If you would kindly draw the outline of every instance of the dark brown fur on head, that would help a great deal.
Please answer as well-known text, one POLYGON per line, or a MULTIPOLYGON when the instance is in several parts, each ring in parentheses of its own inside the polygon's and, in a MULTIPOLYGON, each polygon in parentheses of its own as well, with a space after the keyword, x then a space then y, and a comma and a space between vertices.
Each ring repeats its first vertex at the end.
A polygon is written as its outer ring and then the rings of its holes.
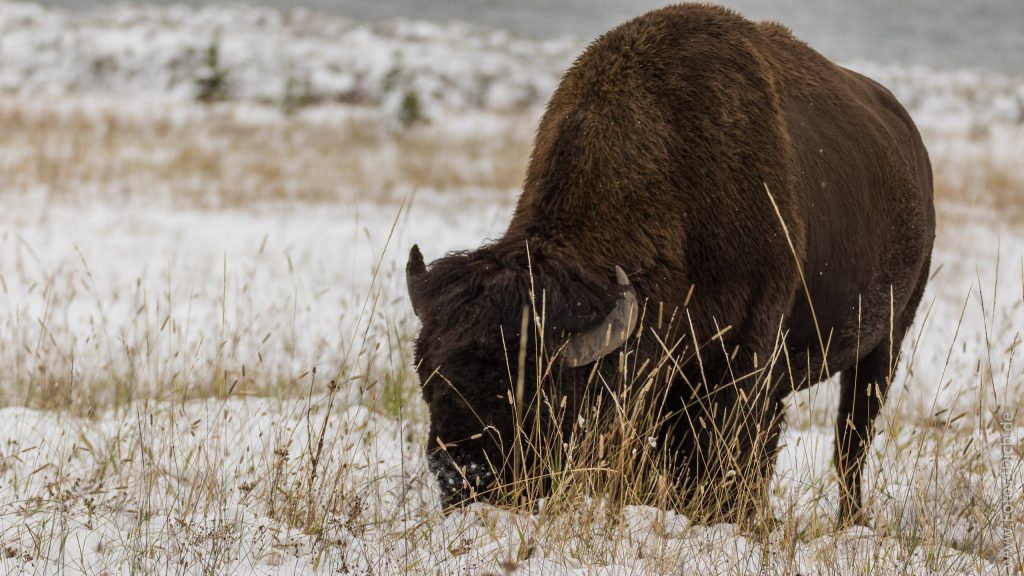
MULTIPOLYGON (((453 467, 507 458, 500 445, 512 423, 507 391, 515 375, 522 307, 543 293, 549 341, 590 328, 615 306, 615 266, 627 272, 638 302, 687 319, 668 328, 651 322, 637 335, 636 358, 656 358, 663 343, 692 342, 678 377, 664 385, 667 418, 658 444, 678 453, 676 473, 686 485, 720 486, 726 472, 760 483, 771 474, 785 395, 843 371, 836 431, 836 459, 842 481, 841 511, 845 520, 863 520, 859 485, 863 458, 900 349, 927 282, 935 225, 930 162, 915 125, 891 93, 874 81, 830 62, 776 23, 754 23, 727 9, 703 4, 680 4, 653 11, 615 28, 591 44, 566 73, 541 119, 523 191, 505 237, 475 251, 447 256, 423 272, 421 259, 411 258, 410 296, 423 323, 416 354, 431 419, 431 449, 438 464, 436 438, 454 445, 435 468, 446 487, 453 467), (725 335, 694 358, 694 348, 725 328, 725 335), (718 450, 725 444, 737 447, 729 460, 718 450), (494 428, 489 440, 463 441, 494 428), (720 439, 704 430, 707 423, 719 428, 720 439), (772 356, 787 360, 767 367, 772 356)), ((561 366, 561 394, 578 404, 576 371, 561 366)), ((739 497, 721 505, 725 512, 739 507, 739 497)))
MULTIPOLYGON (((422 386, 422 395, 430 410, 430 461, 448 500, 454 503, 468 497, 469 484, 478 492, 507 469, 508 450, 514 438, 513 405, 515 398, 524 308, 529 315, 525 357, 523 406, 530 406, 535 398, 537 383, 537 362, 545 362, 555 356, 565 337, 595 325, 610 312, 619 295, 611 282, 593 274, 544 241, 529 243, 524 239, 503 241, 469 252, 452 253, 436 261, 409 282, 415 287, 417 308, 422 327, 415 344, 415 360, 422 386), (538 350, 539 341, 548 345, 538 350)), ((568 390, 574 370, 552 363, 551 367, 566 393, 578 398, 568 390)), ((565 416, 567 421, 575 420, 574 414, 565 416)))

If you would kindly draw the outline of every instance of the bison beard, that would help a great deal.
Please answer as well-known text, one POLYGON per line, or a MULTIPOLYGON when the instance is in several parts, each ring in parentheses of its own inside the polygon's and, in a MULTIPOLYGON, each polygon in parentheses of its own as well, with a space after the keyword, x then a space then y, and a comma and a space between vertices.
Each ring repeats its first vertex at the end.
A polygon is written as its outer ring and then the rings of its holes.
POLYGON ((506 481, 507 461, 532 456, 512 446, 522 407, 535 405, 542 385, 564 402, 558 411, 537 411, 547 434, 566 433, 594 400, 594 382, 615 383, 622 367, 651 368, 672 349, 674 377, 657 379, 658 443, 672 456, 671 473, 700 511, 731 515, 759 508, 775 459, 785 396, 842 372, 836 444, 842 522, 864 522, 860 479, 865 451, 895 369, 901 344, 927 283, 934 228, 931 170, 927 154, 911 118, 884 86, 826 60, 777 23, 752 23, 728 9, 685 3, 651 12, 606 33, 587 49, 564 76, 541 121, 522 194, 507 232, 499 239, 474 251, 449 254, 427 266, 414 246, 408 265, 408 291, 422 326, 415 345, 417 367, 430 416, 430 460, 449 505, 477 496, 485 486, 506 481), (728 490, 726 499, 702 500, 702 494, 728 483, 757 487, 752 495, 728 490), (681 322, 653 321, 670 315, 681 322))

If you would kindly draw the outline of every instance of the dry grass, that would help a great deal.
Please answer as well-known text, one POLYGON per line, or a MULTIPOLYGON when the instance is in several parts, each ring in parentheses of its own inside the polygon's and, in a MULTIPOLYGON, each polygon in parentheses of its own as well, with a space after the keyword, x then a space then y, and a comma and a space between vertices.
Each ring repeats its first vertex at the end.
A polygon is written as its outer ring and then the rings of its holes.
POLYGON ((291 118, 272 108, 239 108, 228 105, 203 108, 188 104, 145 107, 133 114, 118 110, 115 103, 64 99, 56 103, 42 103, 21 97, 1 96, 0 107, 0 181, 5 182, 4 191, 42 190, 56 199, 77 200, 90 196, 122 202, 165 200, 175 205, 211 208, 236 207, 268 201, 334 202, 369 196, 382 201, 400 201, 408 184, 441 191, 474 187, 507 191, 520 185, 532 135, 533 115, 525 113, 499 119, 497 125, 479 131, 444 125, 441 121, 409 128, 390 127, 371 111, 358 111, 333 115, 312 109, 291 118))
POLYGON ((951 224, 962 223, 957 220, 971 215, 971 207, 980 207, 997 212, 1005 222, 1018 225, 1024 225, 1024 170, 1007 162, 996 162, 991 155, 985 155, 977 160, 955 168, 950 167, 948 163, 939 163, 934 166, 935 186, 936 198, 961 208, 940 210, 939 216, 951 224), (962 210, 966 206, 969 210, 962 210))
MULTIPOLYGON (((423 461, 426 416, 414 377, 407 370, 410 327, 391 319, 374 290, 363 299, 368 308, 337 370, 306 372, 287 390, 256 389, 257 399, 232 382, 208 402, 193 399, 211 393, 198 378, 191 394, 178 391, 155 402, 136 397, 91 414, 95 421, 71 417, 81 405, 57 405, 4 431, 21 439, 0 452, 0 471, 11 485, 0 518, 0 532, 9 565, 46 573, 78 566, 84 573, 185 571, 296 570, 359 571, 418 574, 464 570, 517 572, 549 557, 584 566, 643 566, 647 573, 669 573, 684 568, 750 573, 796 574, 809 565, 834 573, 903 574, 928 569, 941 574, 980 573, 999 562, 1004 549, 997 530, 1004 526, 996 514, 1003 504, 990 488, 998 479, 1000 434, 981 403, 966 417, 979 423, 965 432, 957 430, 960 413, 907 421, 888 411, 881 424, 886 433, 869 457, 868 505, 874 516, 874 532, 848 532, 834 525, 838 485, 829 473, 784 465, 770 487, 771 505, 741 526, 702 526, 686 520, 699 515, 663 471, 669 455, 650 440, 658 424, 651 409, 650 385, 675 375, 670 356, 651 372, 624 364, 621 381, 603 383, 604 418, 587 417, 567 438, 524 425, 510 443, 538 456, 528 464, 510 457, 511 483, 489 488, 503 504, 440 515, 433 480, 423 461), (382 312, 386 331, 376 329, 382 312)), ((790 458, 815 459, 803 419, 797 416, 788 435, 790 458)), ((560 410, 560 396, 544 393, 522 408, 522 414, 560 410)), ((739 475, 736 487, 713 487, 706 501, 738 491, 758 491, 753 479, 739 475)), ((1024 495, 1016 491, 1008 502, 1015 523, 1024 521, 1024 495)), ((1018 475, 1024 455, 1018 440, 1009 459, 1018 475)), ((157 354, 174 356, 179 352, 158 346, 157 354)), ((1013 376, 1012 368, 987 383, 1013 376)), ((799 397, 791 409, 804 414, 799 397)), ((1021 565, 1020 549, 1010 560, 1021 565)), ((144 364, 144 350, 132 352, 144 364)))

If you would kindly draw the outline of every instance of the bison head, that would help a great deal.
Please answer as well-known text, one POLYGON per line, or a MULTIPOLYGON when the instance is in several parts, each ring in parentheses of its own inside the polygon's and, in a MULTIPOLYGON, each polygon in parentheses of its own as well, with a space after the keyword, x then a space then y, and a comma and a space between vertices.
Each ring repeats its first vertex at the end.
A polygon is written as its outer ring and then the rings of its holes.
POLYGON ((490 499, 489 487, 511 480, 511 465, 516 449, 522 459, 534 458, 535 442, 517 441, 517 436, 527 429, 557 436, 557 430, 567 434, 586 401, 594 373, 594 364, 623 345, 636 327, 638 312, 637 299, 626 276, 617 266, 604 275, 593 272, 554 249, 504 246, 488 246, 472 252, 450 254, 427 267, 417 246, 412 247, 407 267, 407 282, 411 302, 422 327, 415 344, 415 361, 430 419, 428 454, 431 469, 437 477, 447 506, 478 498, 490 499))

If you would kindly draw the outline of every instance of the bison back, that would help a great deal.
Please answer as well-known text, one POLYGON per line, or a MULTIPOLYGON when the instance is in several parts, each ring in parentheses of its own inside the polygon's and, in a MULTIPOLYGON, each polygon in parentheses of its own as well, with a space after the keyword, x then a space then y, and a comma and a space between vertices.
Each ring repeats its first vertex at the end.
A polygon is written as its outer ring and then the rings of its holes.
POLYGON ((911 120, 892 95, 874 82, 831 63, 776 24, 755 24, 724 8, 684 3, 645 14, 601 36, 575 61, 551 99, 540 125, 522 194, 505 241, 540 236, 597 270, 626 269, 641 298, 673 309, 691 296, 692 330, 706 337, 729 325, 731 344, 741 347, 740 362, 770 351, 784 317, 794 352, 820 350, 821 335, 835 334, 830 350, 838 353, 830 373, 853 363, 853 341, 865 346, 885 333, 885 313, 905 302, 925 267, 934 234, 930 168, 925 150, 911 120), (808 293, 818 319, 816 324, 804 293, 808 293))

